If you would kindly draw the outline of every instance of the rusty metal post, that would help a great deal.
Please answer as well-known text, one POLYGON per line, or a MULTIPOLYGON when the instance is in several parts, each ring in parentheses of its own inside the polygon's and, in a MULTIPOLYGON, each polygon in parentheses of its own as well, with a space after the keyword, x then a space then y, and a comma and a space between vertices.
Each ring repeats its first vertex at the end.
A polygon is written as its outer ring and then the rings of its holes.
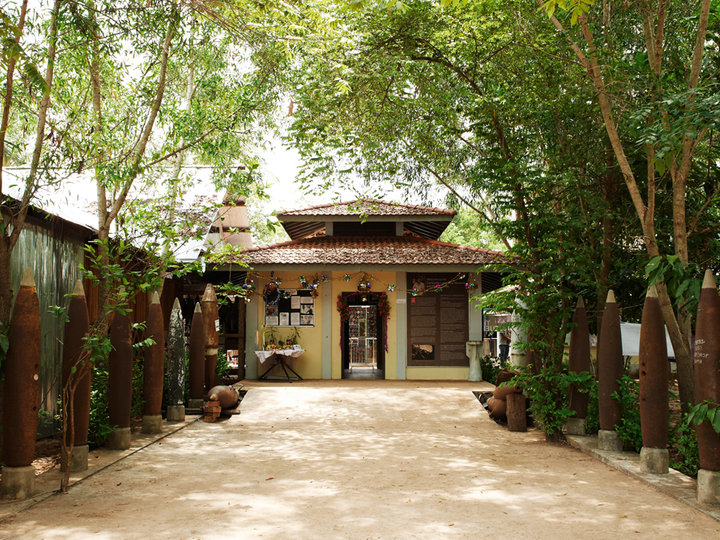
POLYGON ((609 290, 607 297, 605 307, 603 312, 601 330, 598 342, 598 361, 599 383, 598 387, 599 399, 599 413, 600 429, 598 433, 598 446, 599 450, 616 451, 622 451, 622 443, 613 427, 621 421, 621 410, 619 402, 611 396, 620 389, 618 381, 622 375, 622 344, 619 313, 613 290, 609 290))
POLYGON ((164 371, 164 356, 165 356, 163 315, 158 293, 154 291, 147 315, 146 337, 151 339, 155 342, 145 350, 143 370, 143 388, 144 404, 142 426, 142 433, 162 433, 162 402, 164 371))
POLYGON ((1 491, 3 496, 18 499, 23 499, 31 496, 34 489, 34 469, 31 464, 34 458, 40 394, 39 378, 41 358, 40 344, 41 340, 39 305, 36 289, 31 269, 27 268, 23 273, 15 302, 9 329, 9 347, 6 358, 3 412, 3 456, 5 463, 2 473, 1 491))
POLYGON ((206 343, 204 318, 199 302, 195 307, 191 324, 189 355, 189 365, 190 393, 188 407, 192 409, 203 408, 205 369, 205 347, 206 343))
POLYGON ((110 327, 110 338, 112 349, 109 356, 109 384, 108 395, 110 423, 115 426, 108 439, 107 446, 113 449, 122 450, 130 447, 131 439, 130 423, 132 390, 132 367, 133 355, 131 339, 131 325, 129 317, 126 313, 115 312, 113 316, 110 327))
MULTIPOLYGON (((591 368, 590 349, 590 338, 586 310, 582 296, 579 296, 573 318, 574 327, 571 331, 569 347, 569 369, 575 373, 590 372, 591 368)), ((584 435, 589 397, 587 393, 580 392, 572 385, 569 390, 569 408, 575 411, 572 417, 568 419, 566 425, 568 434, 575 435, 584 435)))
MULTIPOLYGON (((712 272, 707 270, 704 277, 698 308, 694 357, 695 398, 698 403, 705 401, 720 403, 720 298, 712 272)), ((700 468, 698 473, 697 492, 698 501, 707 504, 720 505, 720 453, 720 436, 706 420, 696 428, 699 452, 700 468)))
MULTIPOLYGON (((82 471, 88 469, 88 437, 92 367, 90 355, 81 362, 79 360, 83 351, 84 339, 89 329, 89 317, 84 289, 81 281, 77 279, 70 301, 68 309, 68 319, 65 325, 63 347, 62 388, 64 389, 73 372, 77 382, 72 400, 73 430, 72 443, 74 447, 69 459, 71 471, 82 471)), ((67 443, 71 442, 71 434, 67 433, 67 443)), ((63 409, 69 406, 64 402, 63 409)))
POLYGON ((170 316, 167 353, 168 357, 167 394, 168 398, 167 421, 184 421, 185 417, 184 399, 185 369, 186 352, 184 326, 179 299, 175 298, 170 316))
POLYGON ((218 350, 219 315, 217 298, 212 284, 207 284, 201 303, 205 327, 206 337, 205 362, 205 388, 208 390, 219 383, 216 373, 218 350))
POLYGON ((667 449, 668 429, 668 361, 664 322, 655 286, 651 286, 647 293, 643 310, 639 344, 639 405, 643 446, 641 450, 641 470, 648 473, 663 474, 669 473, 669 454, 667 449))

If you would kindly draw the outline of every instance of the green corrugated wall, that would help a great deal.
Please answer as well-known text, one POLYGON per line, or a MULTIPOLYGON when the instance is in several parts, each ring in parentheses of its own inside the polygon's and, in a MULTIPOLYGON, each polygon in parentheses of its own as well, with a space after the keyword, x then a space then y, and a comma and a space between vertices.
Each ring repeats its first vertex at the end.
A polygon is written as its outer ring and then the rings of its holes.
POLYGON ((40 410, 46 412, 49 422, 40 421, 38 427, 39 435, 44 436, 52 434, 56 429, 52 420, 58 412, 57 402, 60 391, 61 377, 63 323, 49 310, 52 305, 67 306, 65 295, 72 292, 75 281, 81 277, 78 265, 83 263, 84 254, 82 241, 63 232, 62 222, 53 224, 49 222, 47 228, 32 224, 27 224, 20 236, 11 256, 11 270, 13 291, 17 291, 23 270, 27 267, 32 268, 39 299, 41 330, 41 368, 40 379, 41 389, 40 410))

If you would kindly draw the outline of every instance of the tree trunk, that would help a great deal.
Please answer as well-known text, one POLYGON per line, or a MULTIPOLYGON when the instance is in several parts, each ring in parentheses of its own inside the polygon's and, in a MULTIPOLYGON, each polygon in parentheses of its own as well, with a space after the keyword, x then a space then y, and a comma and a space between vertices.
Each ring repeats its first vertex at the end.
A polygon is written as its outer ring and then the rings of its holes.
MULTIPOLYGON (((601 254, 601 268, 598 276, 597 299, 597 331, 596 336, 600 334, 602 315, 604 308, 607 293, 610 287, 610 276, 612 265, 612 246, 614 238, 614 233, 613 220, 607 212, 603 217, 602 222, 602 228, 603 232, 601 254)), ((606 204, 607 208, 612 208, 617 190, 617 180, 614 169, 615 165, 614 155, 611 148, 606 148, 606 172, 604 176, 602 190, 604 200, 606 204)))

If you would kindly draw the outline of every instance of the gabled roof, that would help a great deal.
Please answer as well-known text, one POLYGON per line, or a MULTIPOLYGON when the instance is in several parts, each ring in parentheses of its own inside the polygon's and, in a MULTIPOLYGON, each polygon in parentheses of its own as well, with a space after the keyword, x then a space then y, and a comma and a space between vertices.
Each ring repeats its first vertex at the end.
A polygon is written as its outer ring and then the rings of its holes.
POLYGON ((457 245, 428 239, 408 236, 400 237, 332 237, 320 236, 246 250, 241 256, 243 261, 253 267, 261 265, 325 265, 329 266, 372 265, 404 266, 411 265, 433 265, 478 266, 500 262, 505 257, 502 253, 484 249, 457 245))
POLYGON ((326 222, 396 222, 403 223, 404 229, 429 239, 438 239, 456 214, 456 211, 444 209, 369 199, 358 199, 353 201, 328 204, 278 213, 277 217, 290 237, 295 240, 322 233, 326 230, 326 222))
POLYGON ((439 217, 450 220, 456 215, 456 211, 444 209, 369 199, 359 199, 352 201, 326 204, 308 208, 285 211, 276 215, 281 222, 286 218, 301 217, 344 216, 356 218, 360 217, 368 219, 372 217, 418 217, 422 216, 429 217, 439 217))

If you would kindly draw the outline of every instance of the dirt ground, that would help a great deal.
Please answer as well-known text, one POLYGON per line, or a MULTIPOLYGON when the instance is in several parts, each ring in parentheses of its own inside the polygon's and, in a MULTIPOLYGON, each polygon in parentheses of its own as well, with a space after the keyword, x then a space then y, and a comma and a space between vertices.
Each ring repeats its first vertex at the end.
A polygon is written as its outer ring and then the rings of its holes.
POLYGON ((0 524, 1 538, 214 538, 481 538, 634 538, 720 539, 720 523, 628 476, 566 446, 547 444, 539 432, 511 433, 490 420, 471 391, 488 388, 476 383, 421 383, 378 381, 329 382, 254 383, 241 405, 242 414, 215 424, 198 422, 130 456, 73 487, 68 495, 56 495, 0 524))

